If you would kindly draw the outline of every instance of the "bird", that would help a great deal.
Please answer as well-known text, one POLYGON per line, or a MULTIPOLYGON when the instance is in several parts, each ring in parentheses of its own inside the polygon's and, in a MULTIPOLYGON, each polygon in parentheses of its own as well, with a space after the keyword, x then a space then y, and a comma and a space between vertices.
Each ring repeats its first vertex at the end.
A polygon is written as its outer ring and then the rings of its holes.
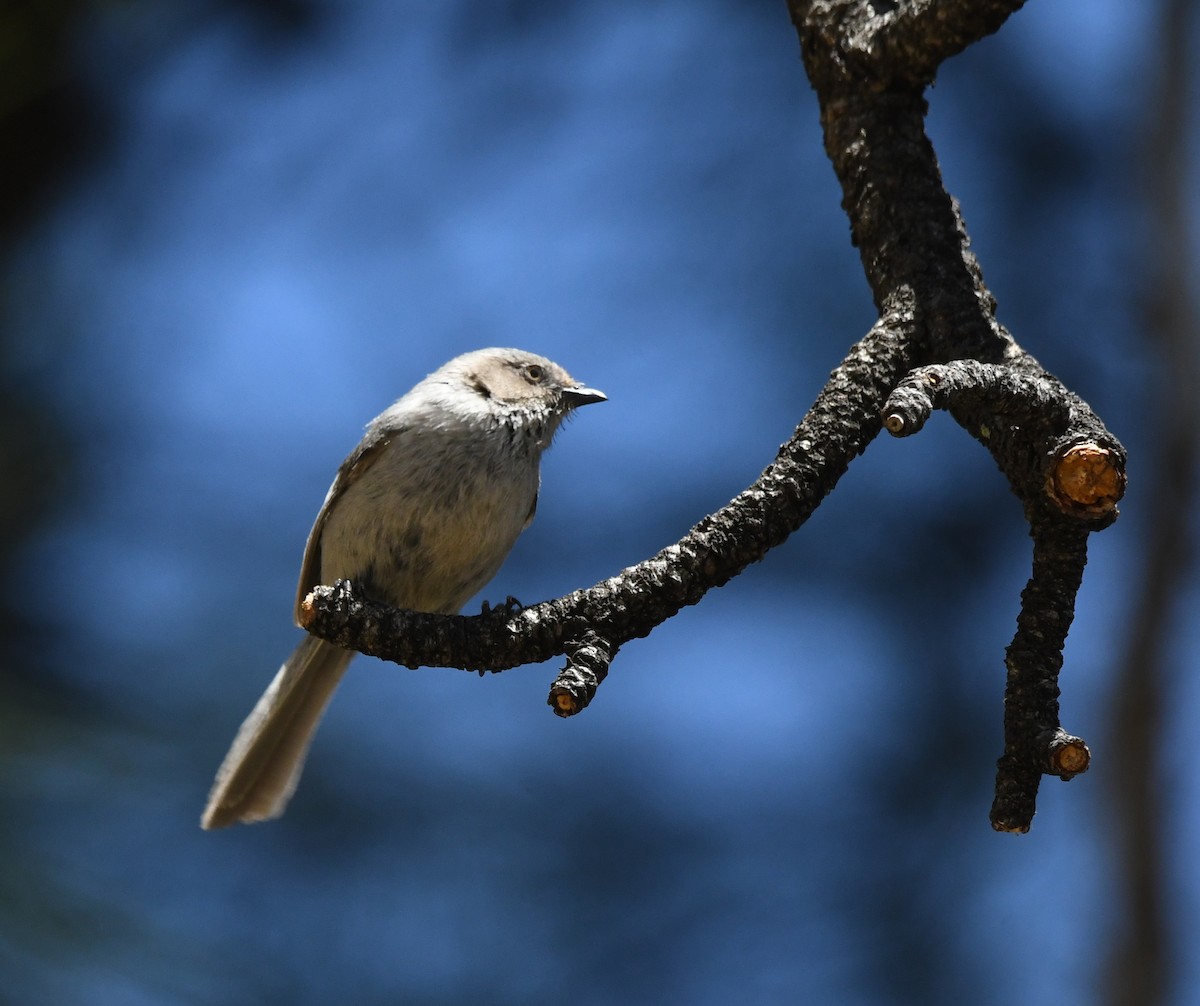
MULTIPOLYGON (((453 615, 492 578, 537 510, 541 458, 565 418, 579 406, 605 401, 604 393, 576 382, 562 367, 537 354, 511 348, 490 348, 462 354, 431 373, 369 423, 361 441, 340 466, 307 539, 297 589, 295 614, 312 588, 347 578, 366 596, 398 608, 453 615)), ((237 733, 217 773, 200 824, 206 830, 276 818, 283 813, 298 784, 313 735, 355 652, 307 634, 281 667, 237 733)))

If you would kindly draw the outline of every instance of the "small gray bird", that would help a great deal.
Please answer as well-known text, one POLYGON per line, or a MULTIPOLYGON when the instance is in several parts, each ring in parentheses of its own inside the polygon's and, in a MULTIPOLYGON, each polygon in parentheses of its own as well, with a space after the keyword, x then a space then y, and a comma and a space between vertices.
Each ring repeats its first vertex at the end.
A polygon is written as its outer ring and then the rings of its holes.
MULTIPOLYGON (((297 590, 296 609, 314 586, 350 578, 369 596, 398 608, 453 614, 493 577, 537 508, 540 459, 565 416, 576 406, 607 400, 605 394, 577 383, 558 365, 538 355, 513 349, 491 348, 459 356, 432 373, 370 423, 360 444, 342 463, 308 538, 297 590)), ((206 829, 273 818, 282 814, 298 782, 310 742, 321 717, 354 654, 308 634, 282 667, 241 727, 218 773, 200 824, 206 829)))

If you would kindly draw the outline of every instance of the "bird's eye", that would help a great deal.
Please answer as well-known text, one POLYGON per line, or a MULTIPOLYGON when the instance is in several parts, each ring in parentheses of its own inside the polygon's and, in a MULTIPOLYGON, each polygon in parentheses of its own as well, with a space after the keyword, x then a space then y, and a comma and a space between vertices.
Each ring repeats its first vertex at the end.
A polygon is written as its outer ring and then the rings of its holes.
POLYGON ((527 366, 525 371, 528 379, 532 382, 536 383, 541 381, 544 376, 544 368, 540 365, 532 364, 527 366))

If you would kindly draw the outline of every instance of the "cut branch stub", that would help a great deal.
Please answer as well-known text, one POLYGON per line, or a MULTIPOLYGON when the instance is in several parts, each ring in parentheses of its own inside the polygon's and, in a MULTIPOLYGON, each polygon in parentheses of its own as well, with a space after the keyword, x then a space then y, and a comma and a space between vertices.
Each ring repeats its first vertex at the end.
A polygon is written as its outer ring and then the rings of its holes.
POLYGON ((1090 751, 1085 741, 1081 738, 1073 736, 1058 727, 1045 743, 1046 753, 1045 774, 1055 775, 1064 781, 1068 781, 1076 776, 1086 772, 1090 764, 1090 751))
POLYGON ((1126 477, 1121 460, 1114 452, 1092 442, 1074 444, 1057 453, 1046 478, 1045 492, 1064 511, 1099 517, 1115 514, 1126 485, 1126 477))
POLYGON ((567 641, 564 646, 568 660, 552 684, 547 701, 557 716, 564 717, 572 716, 586 708, 594 696, 600 684, 605 678, 615 652, 610 644, 593 631, 585 630, 580 639, 567 641))
POLYGON ((912 373, 892 392, 888 399, 884 410, 883 425, 892 436, 899 438, 913 435, 922 429, 935 408, 934 390, 941 382, 940 368, 928 367, 912 373))

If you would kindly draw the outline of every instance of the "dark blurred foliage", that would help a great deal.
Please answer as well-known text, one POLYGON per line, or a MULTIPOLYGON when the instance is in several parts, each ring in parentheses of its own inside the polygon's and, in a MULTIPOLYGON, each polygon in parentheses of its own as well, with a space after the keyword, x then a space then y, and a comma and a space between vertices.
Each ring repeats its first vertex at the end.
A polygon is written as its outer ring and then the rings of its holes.
MULTIPOLYGON (((7 588, 0 592, 0 761, 4 785, 0 793, 0 844, 4 865, 0 872, 0 900, 4 905, 2 960, 15 964, 29 948, 19 934, 60 934, 65 944, 80 949, 62 924, 67 904, 88 910, 71 883, 63 883, 26 833, 21 804, 36 794, 36 783, 26 782, 23 773, 47 751, 67 744, 75 727, 90 722, 79 695, 63 683, 42 642, 68 629, 69 615, 47 598, 39 604, 23 594, 16 557, 23 543, 69 506, 67 499, 78 444, 53 402, 20 365, 22 333, 0 325, 0 395, 6 419, 0 426, 0 564, 7 588)), ((72 170, 78 170, 86 148, 100 139, 90 109, 71 78, 68 38, 77 3, 6 4, 0 13, 0 150, 0 235, 7 249, 17 240, 22 229, 53 197, 72 170)), ((21 292, 7 277, 0 281, 0 311, 21 292)), ((21 968, 8 969, 20 987, 21 968)))
MULTIPOLYGON (((389 315, 372 342, 345 332, 395 308, 340 303, 316 320, 336 330, 336 353, 263 340, 272 386, 245 393, 218 337, 197 348, 157 318, 104 328, 98 308, 52 270, 55 215, 80 214, 81 191, 138 142, 133 110, 162 79, 146 68, 194 58, 196 38, 233 38, 221 52, 254 53, 252 84, 300 65, 296 87, 317 79, 350 18, 337 3, 200 1, 180 5, 11 3, 0 14, 3 166, 0 384, 9 419, 0 429, 0 725, 0 967, 11 1002, 698 1003, 908 1003, 1093 1002, 1116 898, 1097 808, 1104 764, 1067 789, 1048 779, 1031 836, 994 836, 987 825, 992 769, 1000 747, 1003 659, 1029 557, 1020 511, 985 455, 942 416, 914 441, 875 443, 793 543, 625 653, 587 714, 557 730, 525 671, 489 679, 362 665, 367 698, 340 695, 295 804, 281 823, 209 837, 195 827, 207 780, 237 722, 285 649, 293 564, 320 492, 381 387, 397 393, 429 367, 378 360, 408 322, 389 315), (191 391, 160 376, 175 354, 214 384, 187 423, 153 414, 191 391), (106 341, 111 373, 85 374, 95 341, 106 341), (307 397, 296 372, 329 371, 307 397), (304 442, 295 452, 280 438, 299 424, 304 442), (132 380, 164 381, 157 398, 132 380)), ((512 229, 543 228, 552 254, 580 256, 574 315, 534 281, 520 298, 464 266, 445 326, 428 334, 427 364, 492 339, 476 333, 565 320, 578 327, 564 364, 609 391, 616 418, 581 417, 549 460, 534 546, 517 549, 497 593, 565 591, 646 556, 738 490, 767 462, 840 356, 873 320, 783 4, 726 3, 716 8, 729 31, 681 69, 672 52, 628 41, 645 9, 516 0, 390 19, 399 62, 463 68, 423 85, 455 95, 458 118, 399 123, 388 95, 365 88, 356 100, 379 108, 379 133, 411 127, 458 151, 450 166, 376 164, 363 200, 322 212, 356 214, 354 237, 419 285, 456 212, 463 243, 484 197, 555 152, 577 96, 560 81, 605 68, 582 58, 583 36, 628 17, 611 76, 592 84, 649 130, 581 138, 577 203, 628 220, 629 244, 588 254, 556 238, 537 191, 512 202, 512 229), (397 219, 420 236, 417 258, 387 257, 397 219), (447 169, 464 206, 421 203, 447 169), (647 95, 638 84, 655 64, 678 74, 647 95), (675 227, 670 259, 654 260, 658 230, 675 227)), ((1133 175, 1145 89, 1137 76, 1051 88, 1058 47, 1085 44, 1028 28, 1025 14, 946 67, 931 95, 930 130, 1010 329, 1023 344, 1096 407, 1139 458, 1144 380, 1156 366, 1138 332, 1139 267, 1147 238, 1133 175)), ((1105 702, 1105 661, 1126 600, 1115 587, 1086 583, 1064 678, 1066 727, 1088 735, 1105 702)), ((172 201, 172 171, 210 156, 208 123, 177 118, 168 156, 127 169, 109 189, 125 198, 113 245, 135 245, 156 223, 139 187, 172 201)), ((279 220, 320 218, 311 190, 339 183, 313 89, 312 156, 279 183, 279 220)), ((1118 581, 1147 529, 1132 509, 1094 550, 1094 575, 1118 581)), ((268 108, 232 155, 242 176, 262 171, 276 110, 268 108)), ((292 279, 298 328, 325 274, 292 279)), ((193 307, 184 282, 160 292, 165 318, 193 307)), ((224 246, 201 244, 191 265, 201 285, 224 246)), ((99 291, 119 282, 93 254, 99 291)), ((270 266, 248 253, 247 274, 270 266)))
POLYGON ((0 119, 5 155, 0 164, 0 210, 6 243, 11 242, 22 224, 35 217, 56 192, 66 176, 102 138, 97 122, 99 111, 88 100, 71 65, 72 29, 82 10, 83 3, 28 0, 6 4, 0 12, 0 119))

